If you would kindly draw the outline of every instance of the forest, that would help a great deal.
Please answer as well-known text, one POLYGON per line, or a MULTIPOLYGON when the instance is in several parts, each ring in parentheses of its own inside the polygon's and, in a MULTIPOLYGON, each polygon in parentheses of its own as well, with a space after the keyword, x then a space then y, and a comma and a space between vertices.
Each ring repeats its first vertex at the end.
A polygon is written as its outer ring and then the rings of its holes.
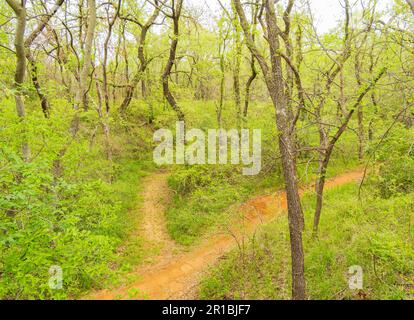
POLYGON ((0 0, 0 300, 377 300, 414 300, 414 0, 0 0))

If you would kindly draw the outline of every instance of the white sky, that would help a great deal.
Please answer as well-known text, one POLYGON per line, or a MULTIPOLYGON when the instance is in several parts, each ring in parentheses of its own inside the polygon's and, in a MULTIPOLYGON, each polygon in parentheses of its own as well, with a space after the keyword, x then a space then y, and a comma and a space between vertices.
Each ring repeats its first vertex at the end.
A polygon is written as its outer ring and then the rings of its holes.
MULTIPOLYGON (((310 0, 312 10, 315 20, 316 27, 320 33, 324 33, 337 26, 338 21, 343 17, 344 13, 343 7, 341 6, 342 0, 310 0)), ((201 8, 214 15, 220 11, 220 5, 218 4, 218 0, 185 0, 186 4, 194 5, 201 8)), ((379 0, 378 10, 382 11, 392 7, 394 0, 379 0)), ((355 5, 360 8, 359 4, 361 0, 351 0, 350 3, 355 5)), ((222 3, 229 5, 230 0, 222 0, 222 3)), ((298 0, 296 5, 300 5, 302 1, 298 0)))

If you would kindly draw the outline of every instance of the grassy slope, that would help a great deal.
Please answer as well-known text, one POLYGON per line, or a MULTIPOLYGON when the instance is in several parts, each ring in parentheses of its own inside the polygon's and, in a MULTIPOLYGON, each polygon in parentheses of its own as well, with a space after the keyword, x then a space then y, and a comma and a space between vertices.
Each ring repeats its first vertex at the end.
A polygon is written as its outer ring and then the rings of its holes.
MULTIPOLYGON (((304 197, 304 206, 306 213, 306 232, 304 240, 306 259, 306 272, 309 296, 313 299, 413 299, 414 289, 414 246, 412 222, 414 215, 413 194, 396 197, 386 200, 367 195, 362 202, 358 202, 357 187, 354 183, 329 191, 326 197, 326 204, 321 223, 321 232, 319 241, 314 241, 310 233, 313 215, 314 198, 310 193, 304 197), (350 291, 348 284, 348 269, 355 265, 362 266, 364 273, 364 289, 360 292, 350 291)), ((203 280, 200 298, 211 299, 290 299, 289 238, 288 234, 287 217, 284 216, 262 229, 258 238, 245 252, 234 252, 203 280)))
MULTIPOLYGON (((242 177, 239 169, 232 166, 200 166, 188 167, 178 166, 173 169, 170 181, 170 186, 176 193, 173 203, 167 213, 168 229, 173 239, 181 244, 190 245, 197 241, 206 234, 215 230, 237 214, 237 205, 257 195, 273 192, 283 186, 283 182, 280 161, 277 157, 278 144, 273 115, 274 111, 271 105, 253 103, 251 107, 248 122, 245 126, 252 129, 262 128, 262 144, 263 168, 260 175, 253 177, 242 177)), ((209 129, 216 127, 215 112, 215 105, 211 102, 182 102, 190 127, 209 129)), ((328 176, 334 176, 358 165, 356 146, 352 142, 353 136, 345 135, 344 139, 340 142, 332 160, 328 176)), ((298 167, 298 172, 301 183, 307 185, 315 181, 317 165, 314 158, 302 159, 298 167)), ((234 107, 230 104, 225 106, 223 118, 223 128, 231 129, 235 121, 233 111, 234 107)), ((173 114, 165 113, 161 118, 163 122, 170 123, 174 122, 173 114)), ((304 142, 313 144, 317 143, 317 136, 307 136, 302 137, 304 142)))
POLYGON ((82 129, 76 142, 68 144, 68 128, 71 118, 67 111, 68 103, 64 101, 53 101, 53 119, 45 120, 40 112, 30 114, 32 124, 28 129, 27 135, 34 157, 28 164, 22 162, 16 152, 19 148, 21 136, 12 133, 21 130, 19 122, 15 115, 12 102, 5 100, 0 103, 0 109, 7 120, 2 124, 0 132, 0 190, 2 194, 0 201, 0 295, 3 299, 62 299, 78 296, 92 287, 103 286, 118 279, 117 275, 126 271, 141 260, 144 254, 140 237, 129 237, 135 225, 131 221, 136 221, 139 217, 137 210, 131 210, 139 206, 139 185, 142 177, 154 170, 148 141, 152 138, 147 129, 134 125, 141 116, 139 110, 129 126, 112 127, 111 143, 115 160, 111 164, 106 158, 103 139, 95 112, 86 113, 82 122, 82 129), (53 265, 59 265, 63 271, 63 290, 51 290, 48 285, 49 269, 53 265), (53 181, 52 171, 53 161, 62 146, 69 146, 62 162, 64 170, 62 177, 57 182, 53 181))

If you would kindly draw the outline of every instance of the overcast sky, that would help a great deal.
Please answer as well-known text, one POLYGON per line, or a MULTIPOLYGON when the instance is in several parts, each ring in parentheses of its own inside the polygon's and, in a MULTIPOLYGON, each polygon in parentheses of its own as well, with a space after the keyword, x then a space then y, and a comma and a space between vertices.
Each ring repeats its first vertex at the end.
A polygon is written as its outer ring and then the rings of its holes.
MULTIPOLYGON (((328 31, 336 26, 338 22, 343 16, 344 11, 341 5, 344 2, 341 0, 310 0, 313 14, 315 18, 315 22, 320 33, 323 33, 328 31)), ((218 12, 220 7, 217 0, 185 0, 188 4, 192 4, 200 7, 204 9, 210 13, 214 14, 218 12)), ((393 0, 379 0, 379 9, 384 10, 392 6, 393 0)), ((351 4, 355 3, 358 4, 361 0, 350 0, 351 4)), ((230 3, 230 0, 222 0, 223 3, 230 3)), ((298 4, 302 1, 297 1, 298 4)))

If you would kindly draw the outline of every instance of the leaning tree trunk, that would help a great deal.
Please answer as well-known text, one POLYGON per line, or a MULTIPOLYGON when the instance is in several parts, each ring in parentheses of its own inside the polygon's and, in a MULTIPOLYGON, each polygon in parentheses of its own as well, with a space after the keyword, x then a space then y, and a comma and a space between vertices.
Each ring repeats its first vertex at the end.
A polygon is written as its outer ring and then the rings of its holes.
MULTIPOLYGON (((124 114, 129 106, 133 97, 136 86, 142 81, 142 89, 145 100, 147 90, 144 79, 146 71, 148 67, 148 63, 147 59, 145 55, 146 41, 147 35, 151 27, 155 22, 160 13, 161 7, 158 3, 158 1, 155 1, 156 7, 153 12, 151 16, 145 24, 141 26, 141 32, 139 41, 138 54, 138 58, 140 62, 140 67, 137 73, 134 77, 132 82, 126 89, 126 94, 124 99, 119 109, 120 113, 124 114)), ((126 60, 126 64, 128 67, 128 63, 126 60)), ((124 43, 125 45, 125 38, 124 43)))
POLYGON ((181 13, 182 8, 183 0, 178 0, 177 3, 176 8, 172 8, 174 13, 172 17, 173 21, 173 37, 171 43, 169 56, 163 75, 162 74, 163 93, 166 100, 176 113, 177 117, 179 121, 184 122, 185 127, 185 116, 173 95, 169 87, 169 80, 171 73, 173 67, 175 63, 179 36, 179 24, 181 13))
MULTIPOLYGON (((50 118, 50 109, 48 100, 46 95, 42 89, 39 81, 37 64, 33 54, 30 50, 30 46, 43 31, 46 27, 51 18, 55 15, 64 2, 64 0, 57 0, 55 5, 48 14, 44 15, 41 19, 40 22, 27 38, 24 43, 26 50, 26 57, 29 63, 32 82, 34 86, 39 98, 41 102, 41 107, 45 118, 50 118)), ((57 38, 57 34, 53 29, 53 35, 57 38)), ((59 56, 60 46, 58 42, 58 54, 59 56)))
MULTIPOLYGON (((249 108, 251 96, 251 87, 258 74, 255 61, 255 57, 254 54, 251 54, 250 66, 251 70, 251 74, 246 84, 245 91, 245 99, 244 104, 243 117, 246 119, 248 115, 249 108)), ((257 28, 258 20, 259 8, 256 2, 252 8, 252 14, 253 30, 252 37, 253 43, 255 40, 255 33, 257 28)))
POLYGON ((320 220, 322 210, 323 206, 324 193, 326 181, 327 169, 329 165, 331 155, 332 155, 333 148, 329 148, 324 154, 322 158, 319 163, 319 167, 318 172, 319 177, 317 181, 315 189, 316 195, 316 203, 314 219, 313 235, 315 239, 318 235, 320 220))
POLYGON ((387 68, 383 68, 373 81, 371 81, 369 85, 364 88, 361 93, 358 97, 355 103, 351 108, 341 125, 336 133, 328 143, 327 141, 327 146, 324 152, 323 158, 320 163, 319 173, 319 177, 317 183, 316 189, 317 197, 317 201, 314 218, 314 225, 313 229, 314 237, 317 237, 319 229, 320 219, 322 211, 323 203, 323 196, 326 179, 327 169, 328 169, 333 151, 338 142, 347 129, 352 118, 364 98, 376 85, 386 72, 387 68))
MULTIPOLYGON (((26 57, 25 52, 24 37, 26 26, 26 8, 17 1, 15 0, 6 0, 9 5, 15 13, 17 18, 17 25, 15 33, 15 38, 14 42, 17 60, 16 64, 15 77, 15 81, 14 85, 15 89, 15 98, 16 108, 17 114, 23 124, 25 120, 25 107, 23 97, 23 89, 22 87, 24 82, 26 66, 26 57)), ((25 161, 29 161, 30 155, 30 151, 28 143, 25 137, 26 132, 23 133, 22 152, 22 156, 25 161)), ((26 131, 25 129, 22 130, 26 131)))
POLYGON ((38 74, 37 64, 32 54, 28 51, 26 55, 27 60, 29 61, 31 76, 32 82, 35 88, 37 94, 41 102, 41 108, 44 115, 46 119, 50 118, 50 109, 48 100, 46 96, 43 92, 39 81, 38 74))
POLYGON ((414 0, 406 0, 407 4, 409 5, 411 10, 414 16, 414 0))
POLYGON ((258 74, 256 69, 255 60, 254 56, 252 54, 251 61, 251 75, 248 80, 246 84, 245 93, 245 99, 243 116, 246 118, 248 115, 249 106, 250 102, 251 94, 251 87, 258 74))

